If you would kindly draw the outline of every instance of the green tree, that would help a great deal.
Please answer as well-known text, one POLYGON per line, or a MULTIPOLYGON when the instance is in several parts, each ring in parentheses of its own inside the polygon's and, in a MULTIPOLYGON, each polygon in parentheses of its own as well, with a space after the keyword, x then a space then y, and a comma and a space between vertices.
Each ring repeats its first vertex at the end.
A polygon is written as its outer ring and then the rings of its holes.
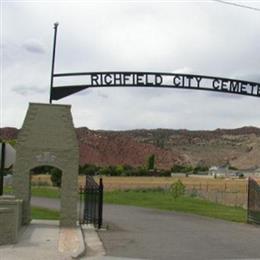
POLYGON ((172 172, 175 173, 186 173, 191 172, 193 171, 193 167, 188 165, 184 166, 186 165, 181 165, 175 164, 171 169, 172 172))
POLYGON ((135 170, 132 166, 125 164, 123 166, 124 170, 122 175, 125 176, 131 176, 135 175, 135 170))
POLYGON ((84 175, 88 175, 92 176, 96 174, 99 170, 99 167, 95 165, 91 164, 85 164, 84 166, 80 166, 79 169, 79 174, 84 175))
POLYGON ((238 168, 233 166, 229 166, 229 168, 228 166, 229 170, 238 170, 238 168))
POLYGON ((36 167, 31 170, 31 174, 47 174, 52 172, 50 171, 54 168, 52 166, 44 165, 36 167))
POLYGON ((196 174, 198 174, 200 172, 206 172, 210 169, 206 166, 197 166, 193 169, 193 173, 196 174))
POLYGON ((102 166, 104 167, 100 167, 99 172, 100 175, 111 176, 116 176, 115 169, 115 167, 113 166, 102 166))
POLYGON ((145 167, 141 167, 139 166, 136 170, 136 176, 147 176, 148 174, 148 172, 146 168, 145 167))
POLYGON ((51 179, 53 186, 57 187, 61 187, 62 179, 62 171, 60 169, 56 168, 52 168, 50 172, 51 174, 51 179))
POLYGON ((155 166, 155 156, 153 153, 152 155, 148 157, 147 164, 147 169, 149 170, 153 170, 155 166))

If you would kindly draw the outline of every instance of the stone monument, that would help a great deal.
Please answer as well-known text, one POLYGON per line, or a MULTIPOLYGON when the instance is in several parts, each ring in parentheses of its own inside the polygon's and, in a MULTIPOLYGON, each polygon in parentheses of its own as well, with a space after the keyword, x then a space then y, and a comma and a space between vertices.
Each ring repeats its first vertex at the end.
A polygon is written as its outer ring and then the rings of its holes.
POLYGON ((60 225, 65 227, 76 226, 77 218, 78 184, 79 149, 76 135, 72 120, 71 106, 66 105, 30 103, 22 128, 19 133, 16 148, 16 161, 14 171, 13 185, 15 198, 22 200, 22 224, 29 224, 31 220, 31 209, 30 205, 31 191, 30 170, 36 167, 46 165, 56 167, 62 171, 61 200, 61 204, 60 225))

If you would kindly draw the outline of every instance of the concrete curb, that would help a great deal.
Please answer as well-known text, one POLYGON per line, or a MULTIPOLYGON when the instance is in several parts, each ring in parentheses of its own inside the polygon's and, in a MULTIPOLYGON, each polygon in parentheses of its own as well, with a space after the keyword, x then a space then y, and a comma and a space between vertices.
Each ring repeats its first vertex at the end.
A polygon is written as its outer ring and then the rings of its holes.
POLYGON ((77 229, 78 236, 80 239, 79 243, 79 247, 77 251, 72 253, 71 256, 74 259, 76 259, 85 255, 86 251, 86 247, 84 234, 83 233, 82 226, 80 225, 77 229))
POLYGON ((76 226, 78 227, 60 227, 59 236, 58 246, 58 250, 64 257, 68 257, 68 256, 73 259, 76 259, 85 255, 86 249, 83 233, 80 226, 76 226))
POLYGON ((87 250, 87 256, 90 257, 101 257, 106 255, 106 253, 103 244, 96 231, 93 225, 89 224, 88 225, 84 224, 86 225, 82 225, 83 232, 85 235, 85 239, 87 250))

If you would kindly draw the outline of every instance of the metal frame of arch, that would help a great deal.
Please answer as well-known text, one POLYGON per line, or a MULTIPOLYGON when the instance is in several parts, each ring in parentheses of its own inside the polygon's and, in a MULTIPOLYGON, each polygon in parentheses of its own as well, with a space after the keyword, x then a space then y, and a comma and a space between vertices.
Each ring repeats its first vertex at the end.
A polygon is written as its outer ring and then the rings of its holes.
POLYGON ((53 52, 50 91, 50 103, 54 100, 58 100, 65 97, 88 88, 109 87, 144 87, 167 88, 201 90, 235 94, 256 97, 260 97, 260 83, 242 80, 200 75, 174 73, 154 72, 143 72, 121 71, 95 72, 62 73, 54 73, 54 69, 56 45, 57 29, 59 23, 54 23, 54 33, 53 52), (85 76, 85 84, 79 85, 71 85, 53 86, 54 78, 75 77, 77 76, 85 76))

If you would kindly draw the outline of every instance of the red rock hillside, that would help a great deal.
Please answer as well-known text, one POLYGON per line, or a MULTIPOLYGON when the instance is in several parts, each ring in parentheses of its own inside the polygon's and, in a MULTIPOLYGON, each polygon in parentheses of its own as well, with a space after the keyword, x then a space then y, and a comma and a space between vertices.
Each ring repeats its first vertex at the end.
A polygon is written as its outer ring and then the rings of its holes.
MULTIPOLYGON (((140 166, 146 164, 148 157, 154 154, 155 158, 156 167, 161 168, 168 169, 176 164, 208 165, 206 166, 229 164, 239 169, 260 168, 260 129, 255 127, 245 127, 234 129, 219 129, 211 131, 196 131, 184 130, 162 129, 144 130, 146 129, 123 131, 106 131, 100 130, 94 131, 84 127, 76 129, 80 147, 80 161, 81 165, 88 163, 99 165, 111 165, 126 164, 134 166, 140 166)), ((18 129, 8 127, 0 129, 0 138, 7 140, 17 139, 18 129)))
POLYGON ((92 131, 86 128, 78 128, 77 131, 80 147, 80 164, 88 163, 100 165, 109 165, 126 164, 134 166, 140 166, 146 163, 147 159, 150 155, 154 154, 156 159, 156 168, 171 168, 175 163, 179 164, 184 162, 184 157, 165 149, 162 149, 151 144, 140 143, 134 140, 134 138, 121 134, 109 132, 110 133, 99 131, 92 131))

